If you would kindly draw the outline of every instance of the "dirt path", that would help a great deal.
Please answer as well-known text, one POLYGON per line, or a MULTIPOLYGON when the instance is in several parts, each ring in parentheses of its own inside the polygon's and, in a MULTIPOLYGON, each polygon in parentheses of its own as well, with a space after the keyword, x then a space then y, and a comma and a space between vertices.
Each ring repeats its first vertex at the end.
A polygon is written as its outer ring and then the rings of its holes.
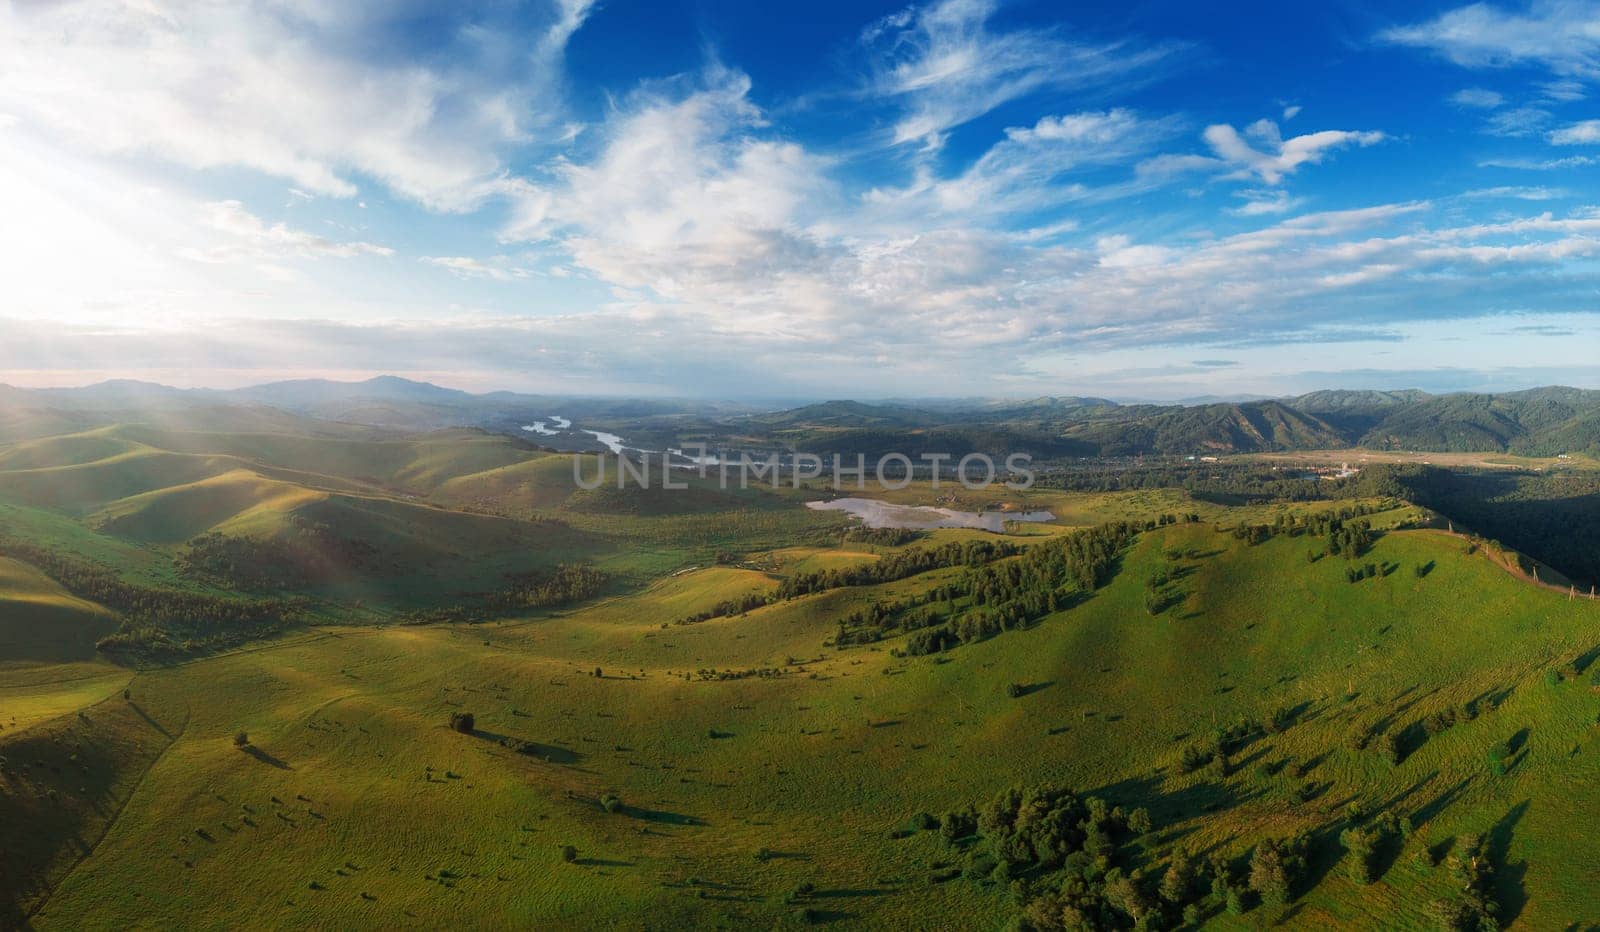
MULTIPOLYGON (((1496 555, 1479 540, 1466 533, 1438 528, 1425 528, 1396 531, 1391 533, 1414 535, 1428 534, 1450 538, 1477 545, 1477 553, 1512 576, 1527 584, 1564 595, 1571 595, 1573 583, 1554 569, 1523 554, 1525 560, 1534 567, 1538 577, 1524 572, 1507 558, 1496 555)), ((1579 589, 1576 594, 1577 599, 1591 599, 1591 593, 1579 589)))

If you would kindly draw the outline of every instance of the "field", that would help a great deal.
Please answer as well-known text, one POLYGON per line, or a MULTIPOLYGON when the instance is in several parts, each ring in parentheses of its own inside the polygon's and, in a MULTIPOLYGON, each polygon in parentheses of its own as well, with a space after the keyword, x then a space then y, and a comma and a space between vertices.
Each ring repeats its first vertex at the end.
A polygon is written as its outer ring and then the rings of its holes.
MULTIPOLYGON (((373 543, 382 558, 354 561, 307 589, 311 614, 283 632, 216 650, 112 662, 80 632, 114 630, 118 612, 85 599, 18 558, 1 560, 0 775, 0 924, 52 928, 307 926, 324 928, 543 927, 1005 927, 1054 875, 1041 869, 1005 875, 974 837, 949 841, 927 822, 1015 787, 1053 783, 1150 816, 1153 826, 1119 843, 1118 864, 1153 887, 1178 851, 1245 865, 1262 842, 1308 832, 1306 866, 1283 904, 1197 896, 1194 923, 1213 926, 1437 928, 1431 905, 1460 895, 1449 861, 1468 835, 1482 835, 1496 919, 1510 928, 1584 927, 1600 920, 1600 880, 1585 853, 1600 823, 1593 806, 1599 734, 1600 603, 1530 584, 1500 550, 1434 529, 1434 517, 1402 502, 1361 502, 1374 535, 1354 561, 1326 553, 1322 535, 1282 530, 1253 539, 1233 529, 1329 511, 1328 502, 1227 508, 1166 490, 1125 493, 1034 492, 977 504, 1051 508, 1059 520, 1014 537, 945 530, 891 546, 841 540, 839 520, 800 508, 805 493, 699 491, 682 499, 575 496, 566 459, 485 435, 347 439, 321 457, 312 439, 128 429, 0 447, 0 531, 169 591, 260 598, 177 570, 193 535, 289 540, 310 520, 373 543), (780 598, 780 586, 805 574, 870 567, 947 543, 1011 542, 1001 568, 1086 526, 1146 519, 1097 585, 1025 624, 920 656, 903 630, 859 646, 838 644, 842 620, 875 604, 904 603, 968 578, 962 564, 780 598), (601 591, 575 601, 491 611, 473 622, 398 623, 401 609, 449 604, 501 575, 587 561, 607 574, 601 591), (1348 877, 1340 830, 1388 814, 1408 820, 1406 835, 1381 844, 1370 885, 1348 877), (1229 740, 1226 764, 1186 767, 1187 750, 1243 719, 1257 724, 1229 740), (149 456, 203 457, 210 474, 175 470, 163 486, 138 463, 149 456), (119 478, 58 484, 34 476, 91 467, 119 478), (718 604, 750 596, 753 608, 716 615, 718 604), (127 437, 157 452, 129 458, 127 437)), ((913 487, 896 499, 933 505, 933 490, 913 487)))

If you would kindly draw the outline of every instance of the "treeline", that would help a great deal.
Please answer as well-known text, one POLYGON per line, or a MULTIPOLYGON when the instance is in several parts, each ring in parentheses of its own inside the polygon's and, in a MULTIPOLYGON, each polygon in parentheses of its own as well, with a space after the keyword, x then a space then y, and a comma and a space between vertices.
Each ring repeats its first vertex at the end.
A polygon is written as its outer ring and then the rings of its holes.
POLYGON ((1197 500, 1226 505, 1326 501, 1394 495, 1396 487, 1385 485, 1386 475, 1373 475, 1370 467, 1357 475, 1340 479, 1308 478, 1294 473, 1303 473, 1305 468, 1282 465, 1276 468, 1258 463, 1194 463, 1186 461, 1159 460, 1045 471, 1035 480, 1036 487, 1088 492, 1107 492, 1167 488, 1184 490, 1197 500))
POLYGON ((284 537, 263 539, 231 536, 212 531, 190 541, 186 551, 176 559, 176 568, 184 576, 228 588, 259 591, 264 590, 301 588, 323 582, 366 565, 377 555, 377 549, 365 541, 340 537, 329 525, 295 516, 284 537))
MULTIPOLYGON (((772 603, 839 588, 883 584, 938 569, 960 566, 974 566, 1014 555, 1022 550, 1015 545, 1004 541, 975 540, 966 542, 951 542, 935 548, 908 550, 854 566, 796 574, 787 578, 771 593, 754 592, 720 602, 710 608, 678 620, 676 624, 692 624, 719 617, 741 614, 772 603)), ((875 541, 896 540, 904 542, 898 535, 890 535, 875 541)))
POLYGON ((563 564, 558 565, 553 571, 533 571, 507 575, 507 587, 488 596, 489 607, 505 610, 529 609, 551 607, 583 601, 598 595, 606 582, 606 575, 588 564, 563 564))
POLYGON ((32 544, 9 540, 0 542, 0 554, 33 565, 75 595, 115 610, 122 620, 118 631, 97 641, 97 649, 110 654, 150 656, 199 653, 229 647, 301 624, 308 601, 302 598, 244 600, 178 589, 146 587, 126 582, 111 571, 32 544))
POLYGON ((485 621, 501 613, 556 607, 587 600, 601 592, 607 580, 606 574, 589 565, 563 563, 550 570, 538 570, 505 575, 506 586, 498 591, 463 594, 456 604, 443 607, 410 610, 396 614, 395 621, 402 624, 475 623, 485 621))
POLYGON ((772 597, 767 592, 754 591, 736 598, 724 600, 705 610, 684 617, 676 623, 680 624, 692 624, 716 618, 743 614, 771 603, 772 597))
POLYGON ((975 566, 1015 555, 1022 551, 1017 545, 1004 541, 973 540, 964 542, 952 542, 933 548, 919 548, 885 556, 875 561, 850 566, 796 574, 785 579, 775 592, 775 598, 786 599, 843 587, 876 585, 895 581, 934 570, 960 566, 975 566))
POLYGON ((1277 896, 1297 869, 1292 847, 1269 842, 1260 847, 1261 870, 1241 878, 1226 857, 1216 855, 1200 861, 1177 849, 1167 863, 1140 870, 1137 842, 1155 829, 1147 809, 1130 810, 1050 785, 1003 790, 982 806, 919 818, 918 825, 937 829, 948 844, 965 852, 965 867, 934 876, 939 881, 959 876, 1007 885, 1022 907, 1011 927, 1027 932, 1065 932, 1085 929, 1174 928, 1182 924, 1198 925, 1208 912, 1208 897, 1239 902, 1241 911, 1253 884, 1260 883, 1262 899, 1277 896))
POLYGON ((994 560, 972 565, 956 579, 901 601, 875 604, 845 617, 833 641, 836 646, 871 643, 897 632, 913 634, 902 650, 909 655, 923 655, 986 639, 1004 631, 1028 627, 1045 616, 1070 606, 1109 580, 1118 557, 1140 530, 1178 521, 1178 516, 1166 516, 1143 525, 1116 522, 1056 537, 1021 551, 1014 559, 994 560))
POLYGON ((1392 467, 1389 474, 1406 498, 1446 516, 1455 523, 1549 565, 1583 586, 1600 584, 1600 474, 1584 471, 1545 472, 1460 470, 1429 466, 1392 467))
POLYGON ((1370 521, 1362 517, 1393 507, 1394 503, 1384 502, 1375 507, 1360 503, 1339 509, 1300 515, 1279 514, 1271 524, 1242 525, 1233 529, 1232 536, 1254 546, 1276 537, 1320 537, 1324 539, 1323 554, 1343 557, 1353 560, 1365 553, 1375 538, 1370 521))
POLYGON ((862 543, 877 546, 901 546, 915 541, 925 536, 924 532, 907 528, 875 528, 859 526, 845 529, 841 534, 841 543, 862 543))

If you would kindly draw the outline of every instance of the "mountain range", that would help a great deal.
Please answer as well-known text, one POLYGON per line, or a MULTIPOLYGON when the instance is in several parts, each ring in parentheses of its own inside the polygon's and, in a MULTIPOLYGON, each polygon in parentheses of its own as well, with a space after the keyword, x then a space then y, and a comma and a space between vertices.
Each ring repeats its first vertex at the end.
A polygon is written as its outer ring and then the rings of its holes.
POLYGON ((118 421, 160 420, 181 412, 192 420, 228 422, 248 408, 252 422, 270 430, 274 418, 288 415, 409 432, 466 426, 515 433, 528 421, 560 415, 579 425, 665 445, 686 442, 853 453, 897 449, 914 454, 921 449, 1028 450, 1041 457, 1221 454, 1353 447, 1444 452, 1495 452, 1537 456, 1577 453, 1600 456, 1600 391, 1554 386, 1497 394, 1431 394, 1423 391, 1323 390, 1288 398, 1196 404, 1120 403, 1097 397, 1048 396, 1031 399, 872 403, 839 399, 772 411, 751 405, 671 399, 577 397, 499 392, 476 394, 389 375, 360 382, 297 379, 232 390, 178 389, 144 382, 112 381, 79 388, 24 389, 0 386, 0 441, 25 439, 118 421))

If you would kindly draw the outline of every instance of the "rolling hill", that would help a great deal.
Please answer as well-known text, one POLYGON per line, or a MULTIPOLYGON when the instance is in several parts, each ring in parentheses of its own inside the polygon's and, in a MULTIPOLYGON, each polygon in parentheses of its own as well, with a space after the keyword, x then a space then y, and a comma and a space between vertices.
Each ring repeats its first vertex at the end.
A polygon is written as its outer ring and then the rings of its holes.
MULTIPOLYGON (((1198 900, 1203 921, 1224 929, 1286 918, 1289 925, 1427 928, 1431 903, 1455 897, 1449 852, 1481 833, 1494 908, 1510 928, 1542 928, 1589 916, 1581 839, 1599 825, 1573 788, 1593 780, 1595 696, 1586 685, 1600 606, 1532 587, 1442 532, 1400 531, 1382 536, 1362 559, 1396 569, 1352 585, 1339 558, 1304 559, 1312 540, 1284 536, 1254 546, 1200 524, 1142 534, 1104 589, 1035 625, 926 657, 828 645, 840 616, 873 601, 901 599, 952 578, 948 572, 803 597, 740 615, 680 627, 662 622, 744 591, 770 589, 771 579, 746 570, 706 569, 536 624, 355 629, 138 675, 129 694, 172 736, 171 747, 94 758, 90 770, 109 787, 141 779, 92 855, 76 864, 64 822, 23 846, 8 838, 6 863, 73 864, 49 873, 49 897, 23 897, 37 928, 111 924, 134 908, 154 922, 217 926, 247 909, 269 924, 638 924, 796 925, 819 920, 871 928, 989 924, 1020 909, 982 840, 946 841, 918 821, 986 802, 1009 786, 1051 782, 1149 813, 1155 827, 1116 855, 1154 886, 1180 849, 1244 862, 1263 841, 1309 832, 1308 865, 1284 907, 1249 903, 1234 917, 1220 899, 1198 900), (1340 831, 1391 814, 1411 827, 1379 857, 1373 883, 1348 880, 1340 831), (1185 748, 1240 717, 1274 725, 1246 733, 1225 768, 1184 769, 1185 748), (1165 572, 1175 600, 1155 616, 1143 607, 1148 577, 1165 572), (1361 731, 1399 735, 1399 762, 1350 742, 1361 731), (472 734, 445 727, 451 711, 475 712, 472 734), (1425 723, 1470 706, 1473 717, 1435 731, 1425 723)), ((31 807, 49 789, 84 800, 45 769, 18 783, 10 806, 31 807)), ((123 730, 116 697, 87 721, 123 730)))

